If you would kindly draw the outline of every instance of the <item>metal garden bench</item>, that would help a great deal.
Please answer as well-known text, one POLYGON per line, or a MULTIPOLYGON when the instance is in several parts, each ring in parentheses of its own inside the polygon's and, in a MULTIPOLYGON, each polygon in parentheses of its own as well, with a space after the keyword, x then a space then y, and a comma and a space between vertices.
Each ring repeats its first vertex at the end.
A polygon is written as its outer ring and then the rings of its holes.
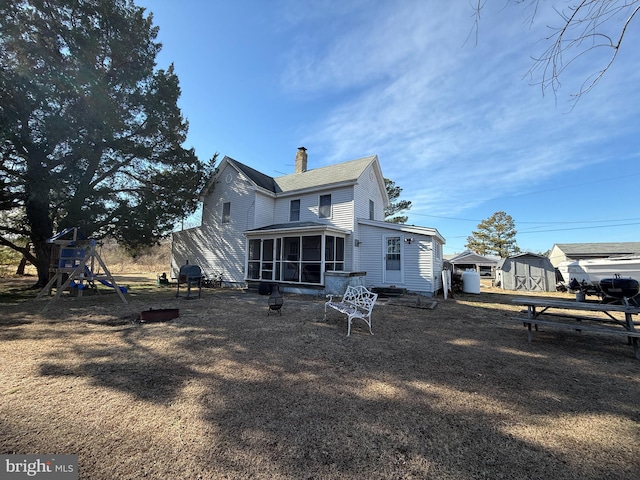
POLYGON ((328 300, 325 304, 325 313, 324 317, 326 321, 327 310, 327 306, 348 316, 348 337, 350 334, 352 319, 359 318, 365 321, 369 328, 371 335, 373 335, 371 328, 371 314, 377 298, 378 294, 371 292, 363 286, 348 286, 340 301, 333 301, 333 295, 327 295, 328 300))

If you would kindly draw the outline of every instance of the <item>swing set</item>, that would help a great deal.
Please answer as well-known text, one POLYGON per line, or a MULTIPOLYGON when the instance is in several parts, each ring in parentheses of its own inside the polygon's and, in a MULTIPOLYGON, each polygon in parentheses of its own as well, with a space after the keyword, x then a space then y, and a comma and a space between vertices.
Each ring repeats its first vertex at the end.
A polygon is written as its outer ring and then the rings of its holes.
POLYGON ((128 303, 124 295, 127 291, 126 287, 118 286, 99 254, 97 250, 97 243, 95 239, 78 239, 78 227, 72 227, 64 230, 46 241, 51 244, 50 279, 46 286, 39 292, 37 299, 52 295, 52 289, 56 290, 55 299, 60 298, 65 291, 69 291, 70 295, 81 297, 84 292, 90 290, 99 294, 96 282, 113 289, 124 303, 128 303))

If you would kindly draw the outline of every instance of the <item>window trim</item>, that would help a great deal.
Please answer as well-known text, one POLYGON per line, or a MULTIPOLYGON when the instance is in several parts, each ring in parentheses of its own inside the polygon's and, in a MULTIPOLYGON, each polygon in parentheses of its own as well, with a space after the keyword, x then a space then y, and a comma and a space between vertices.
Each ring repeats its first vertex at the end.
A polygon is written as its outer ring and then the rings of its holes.
POLYGON ((346 259, 346 236, 317 232, 294 232, 280 236, 260 236, 248 239, 248 248, 246 256, 245 273, 245 279, 249 281, 273 281, 296 284, 309 285, 324 285, 325 279, 325 272, 331 270, 344 271, 346 259), (268 254, 265 259, 264 243, 268 241, 269 249, 268 254), (330 242, 326 241, 330 236, 334 240, 330 242), (331 252, 326 251, 331 243, 331 252))
POLYGON ((318 218, 325 219, 332 219, 332 194, 319 195, 318 208, 318 218), (322 204, 322 200, 328 198, 328 204, 322 204), (325 211, 328 209, 328 212, 325 211))
POLYGON ((301 206, 301 202, 300 199, 295 199, 290 201, 289 217, 289 221, 292 222, 296 221, 300 221, 301 206), (297 209, 294 209, 294 203, 297 203, 297 209), (297 218, 294 218, 294 213, 297 213, 297 218))
POLYGON ((230 216, 231 202, 224 202, 222 206, 222 211, 221 222, 222 224, 226 224, 230 223, 230 216))

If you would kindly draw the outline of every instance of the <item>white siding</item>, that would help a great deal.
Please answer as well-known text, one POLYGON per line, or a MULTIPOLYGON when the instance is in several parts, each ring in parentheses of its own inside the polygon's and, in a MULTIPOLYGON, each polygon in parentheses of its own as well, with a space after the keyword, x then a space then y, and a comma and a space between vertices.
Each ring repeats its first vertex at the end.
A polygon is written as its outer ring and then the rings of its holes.
POLYGON ((353 230, 354 223, 353 210, 353 187, 344 187, 339 189, 322 191, 304 194, 299 196, 290 196, 276 199, 275 206, 274 223, 285 223, 289 222, 290 201, 296 199, 300 199, 300 221, 309 221, 325 223, 349 230, 353 230), (331 194, 332 208, 332 217, 327 219, 322 219, 318 217, 319 207, 319 201, 320 195, 331 194))
POLYGON ((267 195, 256 192, 255 197, 255 213, 253 221, 253 226, 248 228, 258 228, 273 224, 274 223, 274 199, 267 195))
POLYGON ((317 213, 312 213, 312 209, 317 207, 318 197, 315 195, 306 194, 308 195, 292 196, 281 198, 275 200, 274 223, 278 224, 290 222, 290 204, 292 200, 300 200, 300 216, 299 221, 317 221, 317 213))
MULTIPOLYGON (((337 227, 347 229, 352 231, 354 227, 354 206, 353 187, 345 187, 340 189, 335 190, 325 193, 331 193, 332 207, 332 214, 328 222, 337 227)), ((318 208, 319 196, 324 193, 318 193, 316 203, 315 213, 318 214, 318 208)), ((320 219, 321 221, 327 219, 320 219)))
POLYGON ((172 233, 172 246, 170 272, 170 278, 177 278, 180 267, 188 261, 191 264, 198 265, 206 271, 209 266, 209 262, 205 256, 209 253, 208 248, 204 248, 207 242, 203 237, 201 228, 199 227, 172 233))
POLYGON ((378 178, 375 170, 371 164, 365 171, 358 180, 357 184, 354 188, 354 214, 355 218, 369 219, 369 202, 371 199, 374 203, 375 217, 373 220, 384 221, 384 210, 383 197, 379 187, 378 178))
POLYGON ((549 259, 551 263, 554 267, 557 267, 559 263, 566 261, 567 261, 567 257, 565 253, 556 245, 554 245, 549 255, 549 259))
POLYGON ((373 227, 360 225, 358 237, 360 241, 360 247, 354 247, 355 257, 359 259, 353 262, 358 264, 357 271, 363 271, 367 273, 365 281, 367 286, 382 286, 383 282, 382 273, 383 275, 383 235, 385 230, 373 227))
POLYGON ((384 261, 384 236, 389 235, 401 236, 402 240, 403 283, 394 282, 395 287, 405 288, 409 291, 432 295, 441 287, 440 277, 442 266, 441 254, 439 260, 435 258, 439 250, 438 242, 430 236, 404 232, 396 229, 360 224, 359 231, 360 247, 354 248, 359 259, 359 271, 366 271, 366 285, 371 286, 389 286, 384 283, 383 275, 384 261), (411 244, 404 242, 405 238, 414 238, 411 244))
POLYGON ((224 281, 242 283, 244 278, 245 241, 243 237, 231 236, 227 238, 222 237, 215 228, 208 226, 203 226, 179 232, 173 232, 172 240, 171 278, 176 278, 180 266, 184 265, 188 259, 190 264, 199 265, 205 274, 212 275, 222 273, 224 281))
POLYGON ((302 220, 303 215, 306 208, 302 201, 301 197, 288 197, 286 198, 276 198, 274 205, 274 223, 276 224, 285 223, 289 222, 290 201, 296 199, 301 199, 300 212, 300 219, 302 220))
MULTIPOLYGON (((192 264, 198 264, 206 274, 222 273, 225 280, 232 282, 243 282, 244 272, 246 241, 242 232, 253 227, 255 212, 254 192, 251 185, 232 167, 227 166, 220 174, 213 190, 203 201, 203 218, 201 227, 174 233, 172 251, 172 269, 177 269, 188 260, 192 264), (230 202, 230 221, 226 224, 222 224, 222 209, 225 202, 230 202)), ((177 271, 171 270, 174 276, 177 271)))
POLYGON ((219 175, 214 187, 208 196, 203 200, 202 225, 217 225, 228 230, 243 231, 254 227, 255 196, 251 184, 231 166, 227 165, 219 175), (231 203, 231 216, 229 224, 222 224, 222 209, 225 202, 231 203))
MULTIPOLYGON (((364 244, 366 249, 365 239, 359 229, 358 219, 370 219, 369 214, 369 202, 371 199, 374 203, 374 220, 380 221, 384 220, 384 202, 382 193, 380 190, 376 171, 371 164, 361 176, 354 188, 354 223, 353 228, 354 234, 352 238, 360 240, 364 244)), ((353 246, 353 241, 350 245, 354 248, 353 267, 353 271, 374 271, 372 263, 374 260, 358 253, 359 247, 353 246), (360 259, 367 259, 363 264, 360 259)), ((376 264, 375 269, 377 277, 376 281, 382 283, 382 272, 380 271, 382 264, 380 259, 380 264, 376 264)), ((382 239, 378 239, 380 246, 380 250, 382 247, 382 239)), ((367 238, 366 242, 370 244, 372 239, 367 238)), ((379 254, 376 252, 376 261, 379 254)))

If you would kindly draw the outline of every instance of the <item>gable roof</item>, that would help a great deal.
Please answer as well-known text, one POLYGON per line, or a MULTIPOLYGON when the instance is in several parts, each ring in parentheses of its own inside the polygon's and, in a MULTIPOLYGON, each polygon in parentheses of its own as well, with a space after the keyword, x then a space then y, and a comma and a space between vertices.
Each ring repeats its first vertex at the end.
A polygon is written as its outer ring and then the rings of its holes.
POLYGON ((226 157, 229 164, 234 166, 245 175, 258 186, 267 190, 271 191, 275 193, 276 191, 276 186, 273 178, 254 169, 248 166, 229 157, 226 157))
POLYGON ((369 166, 373 163, 379 179, 381 190, 385 198, 385 205, 388 204, 388 198, 377 156, 374 155, 333 165, 308 170, 304 172, 289 174, 278 177, 271 177, 227 156, 223 158, 215 173, 199 194, 200 199, 209 194, 225 164, 229 164, 247 177, 257 186, 275 194, 284 194, 297 192, 305 190, 325 189, 332 186, 345 185, 354 185, 369 166))
POLYGON ((538 254, 529 252, 520 252, 522 253, 515 254, 500 260, 497 266, 498 269, 502 269, 506 263, 507 265, 512 263, 521 261, 525 263, 529 259, 542 260, 544 265, 546 269, 552 271, 554 268, 549 258, 543 255, 538 254))
POLYGON ((349 184, 354 184, 372 162, 376 161, 378 156, 371 156, 342 163, 308 170, 304 172, 290 174, 274 178, 279 193, 284 193, 316 188, 319 186, 326 186, 344 183, 349 184))
POLYGON ((626 255, 640 253, 640 242, 611 242, 609 243, 578 243, 556 244, 554 246, 561 250, 566 256, 576 256, 587 255, 591 256, 595 255, 599 256, 608 255, 626 255))
POLYGON ((495 265, 499 262, 499 258, 494 258, 483 256, 469 250, 467 250, 447 260, 452 264, 466 264, 489 265, 495 265))
POLYGON ((215 169, 213 174, 199 193, 198 196, 201 200, 211 192, 219 177, 224 169, 225 165, 229 165, 237 171, 247 177, 256 185, 271 192, 275 193, 275 185, 273 178, 227 156, 225 156, 215 169))
POLYGON ((506 257, 510 259, 519 258, 526 258, 524 257, 533 258, 542 258, 546 259, 549 258, 544 255, 531 252, 521 252, 508 256, 510 257, 506 257))

